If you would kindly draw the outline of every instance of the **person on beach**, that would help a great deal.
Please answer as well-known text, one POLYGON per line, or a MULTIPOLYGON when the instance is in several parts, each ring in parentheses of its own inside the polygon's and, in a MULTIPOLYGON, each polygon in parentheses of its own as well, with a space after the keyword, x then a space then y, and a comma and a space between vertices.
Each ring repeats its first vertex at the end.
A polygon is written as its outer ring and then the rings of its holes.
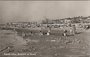
POLYGON ((47 35, 50 35, 51 29, 51 27, 48 27, 47 35))
POLYGON ((67 30, 64 30, 63 36, 67 36, 67 30))
POLYGON ((76 32, 76 26, 74 25, 71 27, 73 28, 72 33, 74 36, 76 32))
POLYGON ((50 30, 48 30, 47 35, 50 35, 50 30))

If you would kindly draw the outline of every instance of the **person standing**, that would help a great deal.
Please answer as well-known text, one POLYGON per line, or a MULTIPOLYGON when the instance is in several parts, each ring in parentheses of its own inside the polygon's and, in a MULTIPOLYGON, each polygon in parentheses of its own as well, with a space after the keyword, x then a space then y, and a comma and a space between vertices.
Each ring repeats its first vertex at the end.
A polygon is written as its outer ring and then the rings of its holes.
POLYGON ((72 27, 71 26, 69 30, 70 34, 71 36, 73 31, 72 27))
POLYGON ((51 27, 48 27, 47 35, 50 35, 51 29, 51 27))
POLYGON ((76 31, 76 26, 74 24, 72 27, 73 29, 72 34, 75 35, 76 31))
POLYGON ((65 28, 63 35, 63 36, 67 36, 67 30, 65 28))

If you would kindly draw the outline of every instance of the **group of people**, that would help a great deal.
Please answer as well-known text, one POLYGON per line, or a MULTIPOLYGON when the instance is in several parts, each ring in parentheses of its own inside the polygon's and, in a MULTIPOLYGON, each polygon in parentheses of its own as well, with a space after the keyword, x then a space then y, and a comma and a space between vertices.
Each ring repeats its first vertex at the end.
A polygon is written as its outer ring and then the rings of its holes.
MULTIPOLYGON (((74 25, 73 24, 69 30, 68 30, 65 29, 63 33, 63 36, 67 36, 68 31, 69 31, 70 35, 75 35, 76 31, 76 26, 74 25)), ((48 30, 46 34, 46 35, 50 35, 51 29, 52 28, 48 28, 48 30)), ((44 35, 42 34, 44 33, 40 32, 41 35, 44 35)))
MULTIPOLYGON (((71 35, 75 35, 76 31, 76 26, 74 25, 73 24, 69 30, 64 29, 63 32, 63 36, 67 36, 68 30, 70 34, 71 35)), ((51 29, 52 28, 48 27, 47 32, 45 31, 46 32, 45 35, 50 35, 51 31, 51 29)), ((34 35, 35 33, 34 34, 31 32, 27 33, 22 33, 22 36, 30 35, 34 35)), ((37 34, 42 35, 44 35, 44 33, 45 32, 41 31, 37 34)))
MULTIPOLYGON (((73 24, 69 30, 70 35, 75 35, 76 31, 76 26, 74 25, 73 24)), ((64 30, 63 36, 67 36, 68 30, 64 30)))

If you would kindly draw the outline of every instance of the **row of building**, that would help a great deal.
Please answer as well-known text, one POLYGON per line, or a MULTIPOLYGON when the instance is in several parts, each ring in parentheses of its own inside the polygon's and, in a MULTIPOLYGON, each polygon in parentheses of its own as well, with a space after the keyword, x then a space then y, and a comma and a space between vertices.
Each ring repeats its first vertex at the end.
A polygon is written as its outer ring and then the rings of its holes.
POLYGON ((41 23, 35 22, 11 22, 4 25, 5 27, 16 28, 63 28, 66 27, 64 28, 68 27, 72 27, 70 26, 74 25, 78 27, 81 26, 79 27, 83 27, 83 25, 85 25, 90 24, 90 17, 84 17, 80 16, 78 17, 68 18, 60 19, 56 19, 52 20, 48 19, 43 20, 41 23), (78 21, 78 22, 77 23, 77 21, 78 21))
POLYGON ((27 33, 28 32, 39 33, 37 32, 48 33, 48 32, 52 33, 57 34, 55 33, 63 34, 66 29, 68 33, 73 34, 70 32, 74 31, 73 26, 74 24, 77 30, 77 31, 81 31, 77 29, 80 28, 84 28, 86 24, 87 25, 90 25, 90 17, 81 17, 83 16, 79 17, 81 16, 78 17, 69 18, 59 19, 52 20, 48 19, 42 20, 42 22, 41 23, 35 22, 10 22, 6 24, 0 25, 0 27, 9 28, 9 29, 12 28, 12 29, 16 28, 17 31, 21 31, 22 33, 22 31, 27 33))

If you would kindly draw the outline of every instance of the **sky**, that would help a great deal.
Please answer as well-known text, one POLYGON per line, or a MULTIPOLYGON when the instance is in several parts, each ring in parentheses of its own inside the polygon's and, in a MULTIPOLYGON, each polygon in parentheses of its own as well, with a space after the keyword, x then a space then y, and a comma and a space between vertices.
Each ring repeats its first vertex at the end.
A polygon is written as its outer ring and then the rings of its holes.
POLYGON ((0 1, 0 23, 13 22, 27 22, 36 21, 40 22, 44 19, 47 18, 52 19, 56 19, 61 18, 59 19, 68 17, 81 16, 90 16, 90 1, 0 1))

